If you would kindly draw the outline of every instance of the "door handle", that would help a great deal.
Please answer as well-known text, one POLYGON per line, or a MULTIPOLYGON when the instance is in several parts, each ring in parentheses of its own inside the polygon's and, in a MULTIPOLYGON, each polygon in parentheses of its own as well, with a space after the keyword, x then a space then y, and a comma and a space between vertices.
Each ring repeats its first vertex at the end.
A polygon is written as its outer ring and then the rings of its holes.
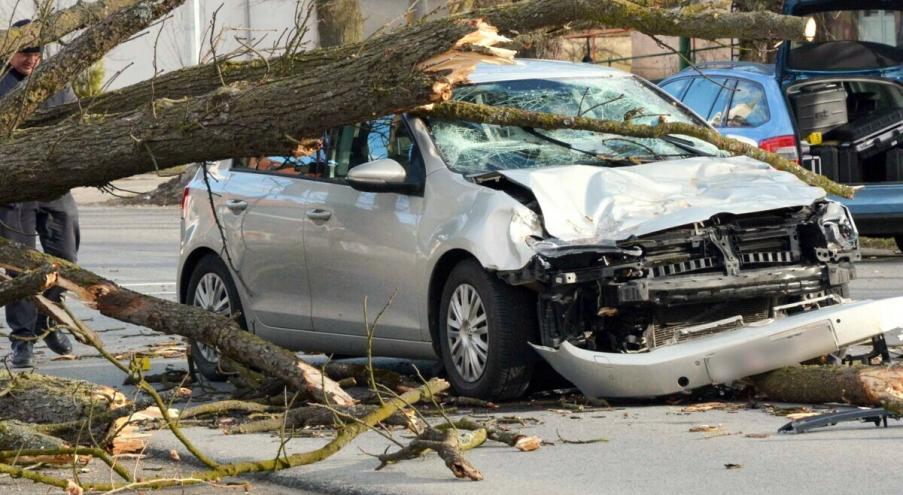
POLYGON ((308 210, 306 213, 307 217, 314 220, 327 220, 331 217, 332 213, 331 211, 317 208, 317 209, 308 210))
POLYGON ((230 200, 225 203, 226 208, 228 208, 232 213, 237 214, 243 212, 248 206, 248 202, 241 200, 230 200))

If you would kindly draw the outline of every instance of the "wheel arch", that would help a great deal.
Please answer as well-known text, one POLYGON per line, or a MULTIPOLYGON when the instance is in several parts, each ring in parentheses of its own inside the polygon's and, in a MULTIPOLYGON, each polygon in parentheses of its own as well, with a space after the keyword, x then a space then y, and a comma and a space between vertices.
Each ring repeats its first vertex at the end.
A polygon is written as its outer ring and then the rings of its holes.
POLYGON ((200 247, 192 252, 186 259, 182 267, 179 278, 179 285, 178 290, 179 302, 185 304, 187 300, 187 291, 191 276, 195 268, 202 259, 208 256, 213 256, 218 258, 219 256, 214 250, 207 247, 200 247))
POLYGON ((445 283, 455 266, 465 260, 470 259, 480 262, 478 258, 467 250, 461 249, 452 249, 445 253, 438 259, 433 268, 430 278, 428 290, 428 303, 427 308, 428 328, 434 350, 437 355, 441 355, 439 349, 438 337, 439 327, 439 305, 445 283))

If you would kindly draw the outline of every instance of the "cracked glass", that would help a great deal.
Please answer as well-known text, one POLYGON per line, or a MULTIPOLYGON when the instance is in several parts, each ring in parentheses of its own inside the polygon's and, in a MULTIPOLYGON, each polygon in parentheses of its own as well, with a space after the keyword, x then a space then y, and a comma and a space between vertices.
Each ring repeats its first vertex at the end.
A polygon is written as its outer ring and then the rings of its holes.
MULTIPOLYGON (((615 166, 695 156, 701 153, 710 155, 718 153, 714 147, 698 139, 681 136, 681 140, 696 148, 697 152, 661 139, 636 138, 569 129, 544 130, 460 121, 444 121, 431 119, 430 123, 435 142, 447 165, 454 171, 468 175, 480 174, 500 170, 579 164, 603 166, 615 166)), ((692 117, 634 77, 613 78, 535 79, 495 82, 462 87, 456 90, 454 98, 459 101, 570 116, 580 116, 604 120, 627 121, 635 124, 654 125, 661 119, 671 122, 699 123, 692 117)))

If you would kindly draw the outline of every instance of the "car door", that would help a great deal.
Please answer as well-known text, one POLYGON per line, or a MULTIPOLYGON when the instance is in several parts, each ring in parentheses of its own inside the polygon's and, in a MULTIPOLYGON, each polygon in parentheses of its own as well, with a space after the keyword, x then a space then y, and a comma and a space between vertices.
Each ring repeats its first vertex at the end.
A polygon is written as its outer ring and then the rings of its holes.
POLYGON ((420 309, 417 304, 422 276, 415 260, 420 257, 417 234, 423 207, 422 193, 409 194, 362 192, 354 189, 343 180, 351 168, 367 162, 387 158, 395 159, 407 169, 407 181, 422 184, 424 179, 423 160, 403 119, 398 116, 390 116, 334 130, 330 135, 328 150, 331 167, 328 179, 311 183, 305 207, 305 250, 311 285, 313 327, 319 332, 366 336, 364 321, 364 302, 366 298, 371 320, 388 300, 393 300, 381 318, 375 336, 383 339, 421 340, 420 309))
POLYGON ((235 261, 238 269, 239 283, 243 286, 248 297, 243 302, 253 318, 249 323, 256 331, 290 347, 294 347, 289 334, 281 334, 279 330, 300 330, 312 328, 308 279, 303 250, 303 222, 308 181, 303 180, 304 173, 295 167, 280 167, 286 159, 282 157, 260 157, 233 161, 233 178, 228 185, 229 197, 226 202, 226 221, 240 224, 241 256, 235 261))

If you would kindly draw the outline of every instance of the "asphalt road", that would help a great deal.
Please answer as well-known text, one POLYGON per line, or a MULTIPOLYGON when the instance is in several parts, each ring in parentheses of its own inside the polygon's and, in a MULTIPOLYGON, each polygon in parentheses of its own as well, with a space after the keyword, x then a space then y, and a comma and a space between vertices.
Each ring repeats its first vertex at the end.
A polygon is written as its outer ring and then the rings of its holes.
MULTIPOLYGON (((608 410, 597 409, 580 412, 521 403, 505 405, 499 412, 474 411, 474 414, 523 417, 528 424, 522 430, 556 443, 527 454, 506 447, 486 446, 467 454, 487 479, 477 484, 453 479, 435 454, 373 472, 378 462, 368 454, 382 452, 390 443, 370 432, 328 461, 312 466, 279 472, 254 481, 260 493, 412 494, 458 494, 481 493, 505 494, 662 493, 805 493, 828 492, 899 493, 903 475, 894 465, 903 435, 903 424, 893 421, 886 430, 863 424, 847 424, 804 435, 779 435, 774 432, 788 419, 767 413, 766 408, 686 413, 681 405, 643 404, 608 410), (689 428, 703 424, 721 426, 714 433, 691 433, 689 428), (606 438, 607 442, 574 445, 560 441, 564 439, 583 440, 606 438), (727 470, 725 464, 741 465, 727 470)), ((86 207, 81 210, 83 234, 81 264, 135 290, 175 300, 175 270, 178 253, 178 209, 86 207)), ((276 455, 279 440, 271 435, 224 436, 217 430, 190 428, 187 433, 216 458, 224 462, 276 455)), ((903 294, 903 257, 899 256, 868 257, 859 266, 859 278, 851 286, 854 298, 882 298, 903 294)), ((76 304, 77 313, 89 319, 113 351, 140 350, 180 341, 108 319, 76 304)), ((50 361, 51 355, 40 345, 39 371, 119 386, 122 378, 88 349, 79 345, 76 351, 84 356, 76 362, 50 361)), ((170 449, 182 449, 167 432, 156 433, 150 451, 166 457, 170 449)), ((46 489, 0 478, 2 493, 46 493, 46 489)), ((289 452, 299 452, 322 445, 327 439, 297 438, 288 441, 289 452)), ((154 370, 185 365, 181 358, 153 360, 154 370)), ((201 488, 191 493, 213 493, 214 489, 201 488)))

